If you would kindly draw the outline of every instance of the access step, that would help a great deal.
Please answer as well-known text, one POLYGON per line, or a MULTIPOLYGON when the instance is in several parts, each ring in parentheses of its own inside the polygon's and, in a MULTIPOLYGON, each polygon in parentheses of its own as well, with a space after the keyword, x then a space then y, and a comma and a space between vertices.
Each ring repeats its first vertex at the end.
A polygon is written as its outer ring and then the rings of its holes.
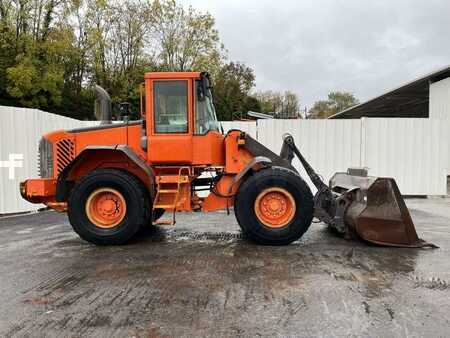
POLYGON ((160 184, 169 183, 188 183, 189 181, 189 176, 185 175, 165 175, 163 176, 156 176, 156 183, 160 184))
POLYGON ((172 220, 158 220, 153 222, 154 225, 173 225, 176 223, 172 220))
POLYGON ((172 205, 168 204, 154 204, 154 208, 157 209, 157 208, 166 209, 174 209, 175 207, 175 205, 171 204, 172 205))

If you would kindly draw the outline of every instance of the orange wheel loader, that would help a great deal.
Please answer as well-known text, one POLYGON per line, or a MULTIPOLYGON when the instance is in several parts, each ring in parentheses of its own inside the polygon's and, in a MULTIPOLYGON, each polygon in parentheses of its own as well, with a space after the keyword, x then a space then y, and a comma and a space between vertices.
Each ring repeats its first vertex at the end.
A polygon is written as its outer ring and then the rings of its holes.
POLYGON ((234 207, 235 215, 245 237, 260 244, 285 245, 299 239, 308 229, 314 217, 326 223, 336 232, 348 238, 357 237, 376 244, 407 247, 433 246, 418 238, 409 213, 393 179, 368 177, 366 171, 357 169, 335 175, 329 185, 324 184, 296 147, 292 136, 285 135, 279 156, 240 130, 232 130, 224 135, 214 109, 209 74, 197 72, 157 72, 145 74, 145 81, 141 86, 141 120, 111 124, 111 101, 106 91, 97 86, 96 115, 103 121, 99 126, 74 130, 59 130, 44 135, 39 144, 40 178, 27 180, 20 185, 22 197, 33 203, 42 203, 58 211, 67 211, 72 228, 85 240, 97 244, 123 244, 132 238, 142 227, 153 224, 174 224, 176 211, 212 211, 234 207), (294 156, 298 157, 318 190, 314 197, 308 186, 291 163, 294 156), (165 211, 173 214, 169 223, 158 220, 165 211), (206 197, 200 197, 198 191, 209 191, 206 197))

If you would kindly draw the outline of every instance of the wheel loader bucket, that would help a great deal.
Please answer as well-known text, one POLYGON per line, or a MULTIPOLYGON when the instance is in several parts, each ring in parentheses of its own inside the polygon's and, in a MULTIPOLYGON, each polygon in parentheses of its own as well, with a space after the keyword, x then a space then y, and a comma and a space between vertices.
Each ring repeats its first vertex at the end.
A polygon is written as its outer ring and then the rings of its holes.
POLYGON ((345 235, 349 237, 357 236, 366 241, 379 245, 387 246, 420 248, 421 247, 436 247, 435 245, 426 242, 418 237, 413 221, 404 200, 401 195, 398 186, 393 178, 381 178, 368 176, 364 170, 350 170, 346 173, 338 173, 334 175, 330 181, 330 186, 334 192, 342 193, 347 204, 344 216, 344 221, 346 226, 345 235))

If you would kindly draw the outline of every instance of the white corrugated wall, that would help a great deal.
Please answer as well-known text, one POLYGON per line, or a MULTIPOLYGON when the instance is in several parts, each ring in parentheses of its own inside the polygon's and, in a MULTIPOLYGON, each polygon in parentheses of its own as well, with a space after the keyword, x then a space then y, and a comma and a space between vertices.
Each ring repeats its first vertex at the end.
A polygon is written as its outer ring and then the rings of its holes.
MULTIPOLYGON (((231 129, 242 129, 277 153, 280 151, 283 133, 292 133, 300 150, 315 169, 327 181, 335 171, 344 171, 349 167, 369 166, 369 173, 373 175, 395 177, 403 194, 414 195, 446 195, 446 175, 450 173, 450 120, 430 119, 363 119, 359 120, 261 120, 257 122, 222 122, 225 132, 231 129)), ((30 204, 21 198, 19 192, 19 182, 25 179, 38 176, 37 167, 37 153, 38 141, 44 133, 58 129, 68 129, 94 125, 99 122, 80 121, 43 112, 38 110, 4 107, 0 106, 0 161, 6 161, 10 153, 24 154, 23 168, 17 168, 15 180, 9 180, 7 168, 0 168, 0 214, 34 210, 42 206, 30 204)), ((299 162, 295 160, 294 165, 299 167, 299 162)))
MULTIPOLYGON (((282 137, 284 133, 290 133, 294 138, 297 146, 310 164, 327 182, 336 171, 346 171, 348 167, 359 167, 360 163, 360 145, 361 125, 360 120, 258 120, 258 140, 277 154, 281 151, 282 137)), ((296 158, 293 163, 314 191, 316 190, 296 158)))
POLYGON ((21 198, 19 190, 19 183, 28 178, 38 177, 37 163, 38 143, 43 134, 53 130, 62 129, 69 129, 87 126, 91 126, 99 122, 85 121, 81 121, 56 115, 33 109, 19 108, 0 106, 0 161, 8 160, 9 154, 23 154, 23 167, 15 169, 15 180, 10 180, 8 176, 8 168, 0 168, 1 172, 0 177, 0 214, 36 210, 44 206, 29 203, 21 198))
POLYGON ((431 118, 446 119, 450 120, 450 78, 446 78, 446 79, 430 84, 429 101, 429 117, 431 118))
POLYGON ((449 153, 448 131, 450 126, 450 120, 404 118, 372 119, 365 118, 361 120, 363 125, 362 129, 364 134, 362 140, 362 159, 361 166, 369 168, 369 174, 376 176, 389 176, 395 178, 403 195, 446 195, 447 191, 446 177, 448 173, 447 168, 449 153))
MULTIPOLYGON (((450 120, 450 78, 447 78, 440 81, 430 84, 429 111, 429 117, 434 119, 435 118, 446 120, 450 120)), ((450 158, 449 156, 447 167, 447 172, 450 176, 450 158)), ((450 130, 447 134, 448 141, 450 144, 450 130)))
MULTIPOLYGON (((286 131, 294 136, 297 146, 315 170, 328 182, 334 172, 345 171, 350 167, 368 167, 370 175, 392 177, 396 179, 402 194, 407 195, 447 195, 446 177, 450 172, 450 149, 449 140, 450 121, 434 119, 397 119, 393 118, 381 119, 370 119, 365 118, 358 120, 258 120, 258 140, 278 154, 282 143, 282 136, 286 131)), ((300 169, 302 176, 307 177, 297 160, 293 162, 296 168, 300 169)), ((307 183, 315 190, 308 178, 307 183)))
POLYGON ((247 133, 252 137, 256 139, 257 137, 257 126, 255 121, 250 121, 246 122, 240 121, 222 121, 221 123, 223 127, 225 133, 232 129, 238 129, 243 131, 247 133))

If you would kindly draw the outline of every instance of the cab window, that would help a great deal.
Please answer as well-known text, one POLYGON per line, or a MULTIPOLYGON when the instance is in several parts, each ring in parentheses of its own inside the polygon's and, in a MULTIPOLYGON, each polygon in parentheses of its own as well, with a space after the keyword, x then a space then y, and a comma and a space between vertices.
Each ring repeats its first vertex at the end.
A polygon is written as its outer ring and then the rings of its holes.
POLYGON ((155 81, 153 85, 154 92, 154 96, 153 100, 154 104, 154 127, 155 133, 188 133, 188 82, 184 80, 179 81, 155 81))
POLYGON ((195 112, 194 135, 203 135, 210 131, 216 131, 220 132, 220 124, 217 119, 215 109, 213 103, 211 91, 208 88, 207 92, 202 95, 200 93, 201 87, 201 81, 197 80, 195 83, 195 89, 196 95, 195 106, 196 114, 195 112), (204 99, 200 99, 201 96, 204 99))

